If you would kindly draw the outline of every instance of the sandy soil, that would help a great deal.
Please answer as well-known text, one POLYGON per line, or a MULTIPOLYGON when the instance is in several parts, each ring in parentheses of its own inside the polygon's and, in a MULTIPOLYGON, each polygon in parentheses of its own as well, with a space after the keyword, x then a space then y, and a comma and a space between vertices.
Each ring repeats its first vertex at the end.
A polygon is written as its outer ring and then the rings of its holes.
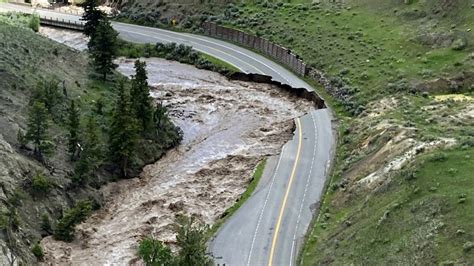
MULTIPOLYGON (((42 241, 46 257, 46 262, 56 264, 92 265, 103 264, 126 264, 135 262, 135 257, 137 241, 144 236, 150 234, 168 243, 173 243, 175 239, 171 228, 176 214, 194 215, 207 224, 212 224, 228 207, 232 206, 244 190, 258 161, 266 156, 279 153, 281 146, 291 138, 294 118, 303 114, 312 108, 312 103, 299 99, 268 85, 238 82, 231 82, 219 75, 208 71, 198 70, 191 66, 158 59, 147 59, 147 68, 149 75, 149 83, 153 85, 152 96, 167 106, 174 122, 181 127, 184 133, 183 143, 156 163, 146 167, 140 177, 132 180, 123 180, 102 188, 107 201, 105 206, 77 228, 76 240, 69 244, 55 241, 49 237, 42 241)), ((133 60, 120 59, 118 70, 126 75, 133 74, 133 60)))

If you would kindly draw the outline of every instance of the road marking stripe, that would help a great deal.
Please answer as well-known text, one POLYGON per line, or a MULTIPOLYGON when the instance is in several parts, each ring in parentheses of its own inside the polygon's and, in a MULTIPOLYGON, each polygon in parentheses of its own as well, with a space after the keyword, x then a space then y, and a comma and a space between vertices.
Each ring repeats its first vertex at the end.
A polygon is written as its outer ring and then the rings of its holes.
POLYGON ((284 146, 281 152, 274 172, 272 176, 272 180, 262 208, 260 213, 259 216, 256 228, 252 239, 251 246, 249 254, 247 261, 247 266, 251 265, 250 264, 251 259, 255 242, 261 222, 269 197, 271 193, 275 178, 279 168, 281 160, 282 159, 285 148, 285 146, 284 146))
MULTIPOLYGON (((210 41, 205 39, 201 37, 198 37, 190 34, 176 33, 178 32, 169 31, 157 28, 155 28, 144 26, 140 26, 131 24, 121 23, 113 23, 116 24, 124 24, 128 26, 136 26, 142 28, 147 28, 151 29, 155 31, 161 31, 166 33, 164 34, 175 35, 176 35, 193 39, 216 45, 225 48, 249 58, 263 65, 276 73, 290 85, 288 79, 287 79, 277 70, 263 62, 242 52, 228 46, 223 45, 217 42, 210 41)), ((222 40, 216 39, 216 41, 220 41, 222 40)), ((231 43, 229 42, 225 42, 229 44, 231 43)), ((214 38, 208 37, 209 38, 213 39, 214 38)))
POLYGON ((317 139, 318 135, 317 134, 318 132, 314 118, 312 111, 310 114, 313 124, 315 132, 314 141, 315 144, 313 149, 312 162, 311 161, 310 171, 308 175, 305 187, 303 196, 300 207, 294 232, 292 244, 290 256, 290 264, 288 265, 292 266, 293 260, 293 256, 296 243, 296 236, 299 225, 301 218, 301 216, 307 192, 310 182, 313 169, 314 163, 316 156, 317 139))
MULTIPOLYGON (((126 32, 128 33, 140 35, 159 40, 168 39, 172 39, 180 41, 182 43, 189 43, 189 41, 175 37, 169 36, 159 33, 153 33, 154 35, 163 36, 165 37, 160 37, 160 38, 146 34, 131 31, 121 28, 123 29, 119 29, 120 32, 126 32)), ((241 62, 241 63, 251 67, 255 69, 259 74, 263 74, 263 72, 257 68, 256 68, 250 64, 232 55, 220 50, 211 47, 207 47, 207 48, 226 55, 236 60, 241 62)), ((203 50, 198 48, 194 46, 193 48, 198 51, 205 53, 208 53, 203 50)), ((226 63, 228 63, 243 71, 241 68, 229 62, 226 63)), ((225 61, 223 58, 218 58, 225 61)))
POLYGON ((296 168, 299 160, 301 148, 302 140, 302 132, 300 118, 297 118, 298 136, 299 140, 298 141, 298 145, 296 157, 290 177, 288 185, 280 210, 278 218, 274 232, 273 237, 272 243, 269 256, 269 261, 267 265, 272 266, 273 260, 273 256, 278 237, 279 230, 284 211, 290 190, 291 190, 293 180, 296 172, 296 168))

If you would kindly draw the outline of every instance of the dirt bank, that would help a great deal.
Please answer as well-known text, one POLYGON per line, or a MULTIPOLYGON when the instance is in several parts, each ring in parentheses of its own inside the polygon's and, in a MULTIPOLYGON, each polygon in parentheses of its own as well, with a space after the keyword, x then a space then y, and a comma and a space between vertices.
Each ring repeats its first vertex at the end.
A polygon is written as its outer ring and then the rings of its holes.
MULTIPOLYGON (((149 75, 149 83, 154 87, 152 94, 156 101, 162 101, 168 108, 172 118, 184 131, 184 139, 182 145, 168 153, 164 158, 154 164, 147 166, 140 177, 132 180, 123 180, 102 188, 108 203, 78 228, 77 239, 69 244, 55 241, 48 237, 42 241, 48 263, 89 265, 96 264, 123 264, 133 261, 138 240, 149 233, 166 242, 172 243, 175 239, 171 229, 176 213, 194 215, 207 224, 212 224, 226 209, 232 205, 244 190, 255 166, 264 156, 276 154, 292 135, 293 119, 314 107, 312 102, 294 97, 269 85, 231 81, 215 73, 199 70, 191 66, 158 59, 147 59, 147 68, 149 75)), ((133 60, 118 60, 118 70, 126 75, 133 74, 133 60)))

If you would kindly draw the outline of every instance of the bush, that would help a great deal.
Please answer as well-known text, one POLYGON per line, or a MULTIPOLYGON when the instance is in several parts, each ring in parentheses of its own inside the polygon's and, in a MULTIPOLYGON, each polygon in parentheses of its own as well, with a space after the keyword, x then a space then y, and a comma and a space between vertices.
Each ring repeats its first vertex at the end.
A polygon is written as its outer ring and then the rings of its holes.
POLYGON ((41 246, 37 243, 35 244, 34 244, 31 250, 35 257, 40 261, 42 261, 44 256, 44 253, 41 246))
POLYGON ((148 237, 140 241, 138 249, 138 255, 145 263, 145 265, 171 265, 174 263, 174 259, 172 255, 171 250, 160 241, 152 238, 148 237))
POLYGON ((39 30, 40 24, 40 20, 39 16, 35 15, 31 15, 28 25, 28 27, 32 29, 34 32, 38 32, 39 30))
POLYGON ((51 221, 48 214, 46 213, 44 213, 41 218, 41 229, 47 233, 47 234, 51 234, 53 232, 52 228, 51 221))
POLYGON ((440 152, 442 153, 437 153, 433 155, 429 158, 429 161, 434 162, 443 162, 447 160, 448 158, 448 156, 444 153, 440 152))
POLYGON ((81 201, 77 203, 74 207, 66 211, 63 216, 59 221, 54 231, 54 239, 59 240, 70 242, 74 239, 74 231, 75 225, 85 220, 88 216, 92 210, 92 203, 88 200, 84 200, 86 201, 81 201))
POLYGON ((50 187, 50 183, 46 177, 42 174, 40 173, 36 173, 38 174, 34 175, 31 181, 31 187, 33 192, 39 194, 43 194, 48 192, 50 187))

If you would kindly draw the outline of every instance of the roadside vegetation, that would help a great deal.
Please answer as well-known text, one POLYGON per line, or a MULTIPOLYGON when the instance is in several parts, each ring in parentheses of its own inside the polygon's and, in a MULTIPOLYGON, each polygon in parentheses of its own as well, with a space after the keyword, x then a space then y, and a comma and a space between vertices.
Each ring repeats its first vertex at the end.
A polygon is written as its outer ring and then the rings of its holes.
POLYGON ((292 50, 313 68, 321 70, 330 82, 324 88, 309 77, 305 78, 325 97, 338 118, 338 146, 335 162, 322 205, 299 258, 302 264, 379 264, 388 263, 467 264, 473 260, 473 233, 472 216, 468 210, 474 208, 474 192, 469 188, 474 186, 471 166, 473 150, 474 74, 474 1, 377 1, 373 0, 321 1, 296 0, 292 1, 242 1, 231 3, 221 1, 211 4, 170 6, 165 3, 158 4, 152 9, 140 1, 125 5, 119 18, 149 25, 170 27, 174 18, 180 29, 199 32, 201 21, 210 21, 249 32, 268 39, 292 50))
POLYGON ((118 55, 130 58, 147 58, 152 57, 163 58, 169 60, 177 61, 181 63, 193 65, 200 69, 203 69, 219 73, 227 76, 235 72, 239 71, 237 68, 210 55, 204 54, 192 49, 192 47, 181 44, 179 45, 175 43, 156 43, 155 45, 149 44, 139 44, 128 42, 123 40, 119 40, 118 49, 118 55))
POLYGON ((160 266, 158 265, 180 266, 197 265, 208 266, 213 265, 212 260, 206 255, 206 233, 208 229, 206 226, 200 224, 195 219, 184 216, 179 216, 174 227, 176 235, 176 245, 179 251, 175 254, 172 253, 170 248, 158 240, 151 237, 146 237, 139 242, 138 251, 138 255, 147 266, 160 266))
POLYGON ((213 225, 207 233, 209 238, 213 236, 225 222, 228 219, 242 206, 253 193, 257 187, 260 180, 262 176, 266 164, 266 160, 262 160, 256 167, 248 185, 247 185, 246 189, 239 198, 234 205, 227 209, 213 225))

